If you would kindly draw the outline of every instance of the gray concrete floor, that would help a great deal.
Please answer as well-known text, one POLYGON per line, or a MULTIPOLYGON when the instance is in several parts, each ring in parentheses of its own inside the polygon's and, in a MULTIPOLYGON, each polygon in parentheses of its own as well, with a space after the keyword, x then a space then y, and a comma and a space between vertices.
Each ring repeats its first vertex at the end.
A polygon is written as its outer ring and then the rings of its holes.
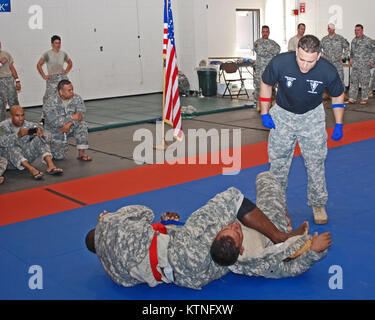
MULTIPOLYGON (((56 166, 63 168, 65 173, 61 176, 54 176, 44 175, 42 180, 34 181, 27 171, 7 170, 4 175, 6 180, 0 187, 0 194, 8 193, 62 182, 97 175, 133 168, 148 163, 139 164, 135 163, 133 154, 136 147, 141 145, 142 141, 133 141, 133 135, 140 130, 148 129, 155 140, 155 124, 147 123, 144 124, 93 132, 89 132, 89 140, 90 148, 88 152, 93 158, 92 162, 83 162, 76 159, 77 155, 74 138, 69 140, 70 146, 65 160, 56 161, 56 166)), ((217 129, 212 133, 217 136, 223 133, 222 129, 229 129, 229 141, 232 141, 233 129, 239 129, 241 133, 241 145, 246 145, 266 141, 268 137, 268 130, 262 127, 259 113, 254 108, 234 111, 205 115, 182 121, 184 134, 188 135, 190 129, 203 129, 207 131, 211 129, 217 129)), ((348 105, 345 114, 345 124, 353 123, 375 119, 375 99, 370 99, 368 105, 362 106, 358 104, 348 105)), ((331 127, 335 124, 330 104, 326 102, 326 111, 327 127, 331 127)), ((38 158, 33 165, 43 172, 46 168, 38 158)), ((188 147, 186 138, 184 146, 185 156, 192 155, 187 153, 188 147)), ((146 162, 155 162, 157 153, 163 152, 154 150, 153 160, 146 162)), ((207 151, 216 151, 209 147, 207 151)), ((198 145, 195 152, 199 154, 198 145)), ((166 126, 167 131, 170 126, 166 126)))

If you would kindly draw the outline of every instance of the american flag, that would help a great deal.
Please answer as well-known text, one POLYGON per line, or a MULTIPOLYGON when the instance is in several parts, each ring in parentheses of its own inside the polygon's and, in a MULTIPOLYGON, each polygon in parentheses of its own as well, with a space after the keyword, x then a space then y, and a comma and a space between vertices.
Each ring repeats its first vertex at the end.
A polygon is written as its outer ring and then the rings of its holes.
POLYGON ((182 138, 182 131, 180 103, 178 84, 178 71, 174 37, 174 27, 170 0, 164 0, 164 16, 168 13, 167 17, 164 17, 164 31, 165 29, 165 24, 167 21, 167 28, 168 32, 167 37, 166 60, 165 85, 165 102, 163 116, 163 120, 173 126, 174 130, 174 137, 180 141, 182 138))
MULTIPOLYGON (((168 17, 167 10, 167 6, 165 3, 164 10, 164 30, 163 47, 163 55, 166 55, 167 53, 168 35, 168 17)), ((165 2, 167 0, 164 0, 164 4, 165 2)))

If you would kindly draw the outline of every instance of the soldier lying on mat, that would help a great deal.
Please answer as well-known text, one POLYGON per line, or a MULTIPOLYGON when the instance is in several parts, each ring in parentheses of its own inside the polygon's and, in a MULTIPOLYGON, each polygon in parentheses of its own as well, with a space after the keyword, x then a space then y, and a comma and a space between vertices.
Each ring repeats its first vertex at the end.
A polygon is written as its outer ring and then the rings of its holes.
MULTIPOLYGON (((139 205, 126 206, 113 213, 105 212, 99 216, 98 225, 86 235, 86 244, 88 249, 96 254, 109 277, 118 284, 127 287, 146 282, 151 288, 163 282, 195 289, 199 289, 213 280, 221 278, 230 271, 250 276, 263 276, 269 278, 276 278, 296 276, 306 271, 317 261, 325 256, 331 243, 329 233, 311 236, 307 235, 308 231, 308 223, 304 222, 298 229, 290 233, 286 233, 288 222, 285 203, 282 199, 283 191, 273 174, 265 172, 258 175, 256 182, 257 194, 257 205, 246 199, 240 191, 233 187, 217 195, 205 205, 191 214, 184 225, 175 225, 179 222, 172 221, 173 225, 165 225, 164 221, 152 225, 154 214, 149 208, 139 205)), ((176 220, 178 216, 167 213, 162 220, 176 220)))

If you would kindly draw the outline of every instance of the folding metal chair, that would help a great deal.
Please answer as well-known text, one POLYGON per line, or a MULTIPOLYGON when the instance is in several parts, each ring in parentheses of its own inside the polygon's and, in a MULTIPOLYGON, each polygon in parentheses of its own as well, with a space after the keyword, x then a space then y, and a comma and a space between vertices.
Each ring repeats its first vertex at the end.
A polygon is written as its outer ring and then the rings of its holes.
POLYGON ((220 65, 220 72, 223 77, 226 87, 222 96, 222 97, 227 96, 231 96, 231 100, 235 95, 237 98, 241 95, 246 95, 249 99, 249 96, 245 87, 244 80, 242 76, 242 74, 237 63, 233 62, 225 62, 220 65), (233 93, 233 91, 232 84, 236 82, 241 84, 238 92, 236 93, 238 94, 233 93), (242 94, 241 91, 245 91, 242 94), (233 75, 231 76, 227 77, 229 76, 227 75, 233 75), (225 93, 228 92, 228 94, 225 93))

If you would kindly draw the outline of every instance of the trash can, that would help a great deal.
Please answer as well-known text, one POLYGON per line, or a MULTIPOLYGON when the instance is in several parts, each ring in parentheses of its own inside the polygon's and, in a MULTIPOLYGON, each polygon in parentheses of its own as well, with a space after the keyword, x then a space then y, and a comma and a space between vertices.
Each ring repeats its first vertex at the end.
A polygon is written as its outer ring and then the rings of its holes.
POLYGON ((199 82, 199 88, 202 89, 202 94, 205 96, 215 96, 217 93, 217 70, 213 68, 200 68, 197 70, 199 82))

